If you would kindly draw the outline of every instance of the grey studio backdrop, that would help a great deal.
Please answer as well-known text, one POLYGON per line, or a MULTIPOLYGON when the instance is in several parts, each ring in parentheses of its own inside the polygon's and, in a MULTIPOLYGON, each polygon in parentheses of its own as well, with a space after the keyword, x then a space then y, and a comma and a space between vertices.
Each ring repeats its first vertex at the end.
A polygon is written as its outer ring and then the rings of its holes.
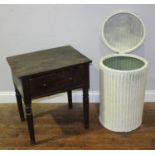
MULTIPOLYGON (((146 29, 146 38, 143 45, 135 52, 131 54, 139 55, 147 60, 149 64, 148 66, 147 85, 146 90, 145 101, 151 102, 155 102, 155 27, 155 23, 154 19, 155 11, 155 5, 106 5, 102 4, 90 5, 89 4, 85 5, 49 5, 0 5, 0 74, 0 103, 10 103, 15 102, 14 91, 11 76, 10 69, 6 61, 6 57, 9 56, 45 49, 52 48, 69 44, 71 45, 88 57, 93 60, 93 62, 90 68, 90 102, 100 102, 99 95, 100 95, 99 88, 99 60, 104 56, 108 54, 113 54, 104 44, 101 37, 101 30, 102 24, 105 18, 113 13, 121 10, 130 11, 138 15, 143 21, 145 25, 146 29)), ((39 100, 38 102, 67 102, 67 97, 63 94, 56 96, 39 100)), ((73 102, 82 102, 82 93, 79 91, 75 91, 73 98, 73 102)))

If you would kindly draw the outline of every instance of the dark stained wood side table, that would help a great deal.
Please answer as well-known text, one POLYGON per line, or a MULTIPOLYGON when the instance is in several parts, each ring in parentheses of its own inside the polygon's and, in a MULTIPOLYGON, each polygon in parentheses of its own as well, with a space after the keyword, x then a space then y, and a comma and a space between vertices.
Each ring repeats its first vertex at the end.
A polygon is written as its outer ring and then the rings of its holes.
POLYGON ((31 106, 31 100, 33 99, 51 95, 56 93, 67 92, 68 96, 69 108, 72 108, 72 89, 82 88, 83 92, 83 97, 84 119, 84 127, 89 129, 89 97, 88 93, 89 85, 89 65, 92 61, 90 59, 83 55, 71 46, 64 46, 61 47, 50 49, 29 53, 20 55, 8 57, 7 60, 11 68, 13 81, 15 88, 17 103, 21 121, 25 121, 23 106, 22 101, 22 97, 25 104, 25 110, 30 139, 31 144, 35 144, 35 138, 33 120, 33 116, 31 106))

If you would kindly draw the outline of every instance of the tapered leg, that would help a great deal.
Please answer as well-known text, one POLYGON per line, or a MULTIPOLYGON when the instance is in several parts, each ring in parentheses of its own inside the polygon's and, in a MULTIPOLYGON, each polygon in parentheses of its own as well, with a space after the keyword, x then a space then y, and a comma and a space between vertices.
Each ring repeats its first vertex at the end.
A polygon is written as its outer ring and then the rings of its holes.
POLYGON ((33 117, 31 105, 31 99, 27 98, 24 98, 25 105, 25 109, 27 121, 28 129, 30 137, 30 142, 31 144, 35 144, 35 137, 34 132, 33 117))
POLYGON ((72 91, 71 90, 67 92, 68 98, 68 104, 69 102, 68 106, 69 104, 69 109, 72 109, 72 91))
POLYGON ((89 99, 88 88, 83 88, 83 105, 84 119, 84 126, 87 130, 89 127, 89 99))
POLYGON ((25 121, 23 108, 22 99, 22 98, 18 90, 15 88, 16 97, 18 109, 21 121, 25 121))

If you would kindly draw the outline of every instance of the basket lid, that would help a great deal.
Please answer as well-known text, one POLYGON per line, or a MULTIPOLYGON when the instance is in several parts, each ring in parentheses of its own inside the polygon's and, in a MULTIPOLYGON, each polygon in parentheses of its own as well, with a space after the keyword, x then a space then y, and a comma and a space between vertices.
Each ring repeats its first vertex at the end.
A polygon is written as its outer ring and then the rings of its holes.
POLYGON ((139 47, 143 42, 145 37, 145 28, 143 23, 141 19, 138 18, 135 14, 127 12, 121 12, 114 14, 105 20, 102 30, 102 36, 103 40, 108 47, 115 52, 122 53, 128 53, 133 51, 139 47))

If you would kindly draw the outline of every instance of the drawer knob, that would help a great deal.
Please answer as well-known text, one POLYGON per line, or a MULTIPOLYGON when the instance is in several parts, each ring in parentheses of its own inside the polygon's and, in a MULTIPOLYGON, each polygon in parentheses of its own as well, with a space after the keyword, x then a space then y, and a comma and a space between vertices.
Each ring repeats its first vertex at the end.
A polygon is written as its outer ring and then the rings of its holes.
POLYGON ((46 87, 48 85, 45 83, 43 83, 43 86, 46 87))
POLYGON ((69 77, 69 80, 73 80, 73 78, 71 77, 69 77))

